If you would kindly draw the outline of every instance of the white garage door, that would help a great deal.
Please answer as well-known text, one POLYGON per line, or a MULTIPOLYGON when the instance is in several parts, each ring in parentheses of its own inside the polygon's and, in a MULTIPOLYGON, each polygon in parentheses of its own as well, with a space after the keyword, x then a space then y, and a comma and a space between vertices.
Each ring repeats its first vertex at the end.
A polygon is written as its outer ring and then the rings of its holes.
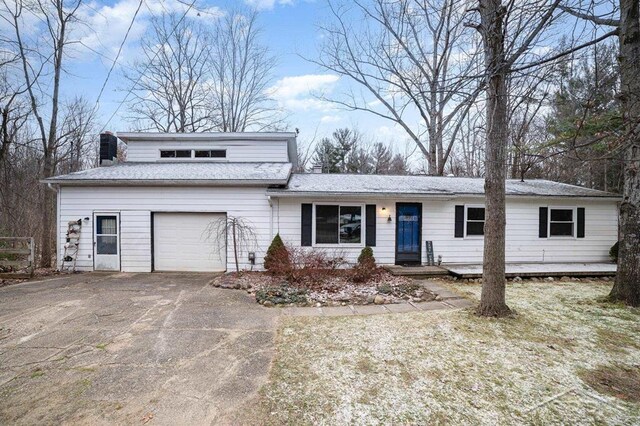
POLYGON ((216 271, 224 271, 226 267, 226 246, 224 241, 220 244, 216 241, 215 237, 207 238, 207 227, 211 222, 225 217, 225 214, 195 213, 154 213, 154 271, 199 271, 203 272, 216 271))

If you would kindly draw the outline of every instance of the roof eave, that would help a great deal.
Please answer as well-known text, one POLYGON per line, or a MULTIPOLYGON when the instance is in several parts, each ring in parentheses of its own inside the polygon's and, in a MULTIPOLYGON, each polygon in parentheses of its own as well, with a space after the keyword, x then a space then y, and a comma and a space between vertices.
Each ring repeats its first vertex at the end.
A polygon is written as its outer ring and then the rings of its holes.
POLYGON ((116 135, 119 139, 126 143, 129 141, 178 141, 227 140, 233 141, 238 140, 278 141, 296 139, 296 133, 292 132, 278 132, 262 133, 258 132, 216 133, 155 133, 133 132, 117 132, 116 135))
POLYGON ((259 186, 286 185, 287 179, 215 179, 204 180, 182 179, 42 179, 40 183, 74 186, 226 186, 259 186))

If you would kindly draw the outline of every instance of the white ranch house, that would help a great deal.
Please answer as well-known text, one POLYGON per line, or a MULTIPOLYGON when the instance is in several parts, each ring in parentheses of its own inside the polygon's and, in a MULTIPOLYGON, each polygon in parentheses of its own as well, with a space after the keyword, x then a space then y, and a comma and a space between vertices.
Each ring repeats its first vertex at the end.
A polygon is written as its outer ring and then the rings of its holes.
MULTIPOLYGON (((174 271, 222 271, 235 269, 231 244, 206 238, 205 230, 210 222, 226 215, 241 217, 252 224, 258 237, 253 264, 246 250, 241 257, 241 268, 261 269, 265 252, 276 232, 290 245, 327 250, 354 262, 363 247, 370 245, 379 264, 417 265, 426 263, 426 241, 432 242, 434 257, 446 264, 482 263, 484 211, 483 179, 418 176, 344 175, 313 173, 293 173, 296 164, 296 135, 292 133, 214 133, 192 134, 120 133, 116 137, 127 144, 127 161, 117 164, 115 160, 117 138, 109 133, 101 135, 101 167, 48 179, 44 181, 57 190, 57 256, 59 266, 64 256, 69 221, 82 223, 75 269, 84 271, 109 270, 128 272, 174 271)), ((619 195, 543 180, 508 180, 507 185, 506 232, 507 262, 606 262, 610 248, 617 239, 619 195)))

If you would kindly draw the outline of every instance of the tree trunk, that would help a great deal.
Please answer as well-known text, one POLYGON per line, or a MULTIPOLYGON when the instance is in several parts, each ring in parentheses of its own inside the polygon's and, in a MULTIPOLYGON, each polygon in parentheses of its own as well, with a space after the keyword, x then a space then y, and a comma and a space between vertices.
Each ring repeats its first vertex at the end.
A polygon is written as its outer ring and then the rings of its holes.
MULTIPOLYGON (((54 203, 53 196, 53 192, 50 188, 45 187, 42 193, 42 230, 40 238, 40 253, 41 257, 40 262, 41 267, 47 268, 51 267, 52 250, 51 247, 53 222, 52 218, 53 216, 52 211, 54 203)), ((53 167, 51 155, 50 153, 45 153, 43 168, 43 177, 51 177, 53 174, 53 167)))
POLYGON ((487 134, 485 157, 485 213, 483 275, 483 280, 480 305, 477 309, 477 313, 484 316, 505 316, 511 312, 506 304, 505 293, 505 203, 506 151, 508 140, 507 125, 507 113, 508 105, 506 80, 507 74, 504 50, 504 21, 506 9, 499 0, 480 0, 479 4, 481 19, 480 30, 483 40, 487 81, 487 106, 486 110, 487 134))
POLYGON ((611 299, 624 302, 632 306, 640 306, 640 76, 638 70, 640 70, 640 0, 620 0, 620 16, 619 35, 620 49, 619 56, 620 68, 622 108, 626 126, 627 146, 625 152, 623 201, 620 206, 620 213, 619 222, 621 234, 619 245, 618 270, 615 283, 610 295, 611 299))
POLYGON ((236 228, 236 223, 235 218, 232 223, 233 244, 235 261, 236 268, 236 272, 239 273, 239 268, 238 249, 237 245, 236 228))

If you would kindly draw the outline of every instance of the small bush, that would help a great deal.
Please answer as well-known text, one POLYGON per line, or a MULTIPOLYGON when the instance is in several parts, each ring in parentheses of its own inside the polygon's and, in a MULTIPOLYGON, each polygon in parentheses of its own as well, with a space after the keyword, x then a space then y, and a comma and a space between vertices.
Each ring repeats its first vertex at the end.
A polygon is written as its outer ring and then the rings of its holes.
POLYGON ((373 251, 370 247, 366 247, 362 249, 362 250, 358 258, 358 262, 354 267, 351 272, 351 280, 356 283, 361 283, 369 281, 371 279, 379 272, 376 266, 375 259, 373 255, 373 251))
POLYGON ((618 258, 619 246, 619 242, 616 242, 610 249, 609 254, 610 258, 615 262, 617 262, 618 258))
POLYGON ((373 251, 371 247, 368 246, 363 248, 357 260, 359 265, 365 264, 369 265, 373 264, 374 267, 375 265, 375 258, 373 255, 373 251))
POLYGON ((257 302, 263 304, 267 301, 275 305, 280 304, 303 304, 307 302, 306 291, 303 289, 295 288, 284 285, 278 286, 267 286, 257 290, 255 294, 257 302))
POLYGON ((271 243, 264 258, 264 268, 270 272, 279 275, 287 272, 291 267, 291 262, 288 250, 278 233, 276 234, 271 243))
POLYGON ((283 276, 290 283, 299 286, 310 288, 319 284, 326 282, 326 280, 339 274, 339 268, 346 263, 344 257, 330 257, 325 252, 317 250, 310 250, 302 248, 289 248, 290 261, 291 267, 283 276))

